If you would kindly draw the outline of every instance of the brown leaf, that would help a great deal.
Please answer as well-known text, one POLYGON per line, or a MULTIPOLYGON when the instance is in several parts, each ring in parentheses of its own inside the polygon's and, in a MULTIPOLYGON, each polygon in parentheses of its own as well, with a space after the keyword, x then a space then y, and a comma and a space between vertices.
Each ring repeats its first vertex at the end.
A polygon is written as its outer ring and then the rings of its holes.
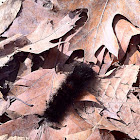
POLYGON ((59 12, 57 12, 49 11, 44 8, 35 2, 31 0, 24 0, 22 3, 22 9, 19 14, 19 16, 15 19, 13 23, 10 27, 8 31, 3 34, 3 36, 8 37, 10 37, 16 34, 28 35, 30 33, 34 31, 41 21, 45 19, 49 22, 52 20, 54 24, 55 24, 65 16, 59 12))
POLYGON ((126 65, 128 66, 118 68, 116 72, 115 71, 113 72, 111 77, 109 78, 112 78, 108 81, 107 79, 103 79, 102 81, 103 85, 100 87, 102 87, 104 92, 101 94, 105 94, 109 97, 113 97, 112 98, 116 96, 118 100, 119 99, 123 100, 127 97, 126 96, 132 85, 136 80, 137 75, 139 70, 139 66, 131 65, 126 65), (115 76, 112 75, 115 74, 115 76))
POLYGON ((114 117, 112 118, 118 119, 117 114, 116 114, 120 109, 124 102, 125 103, 127 101, 127 97, 128 93, 131 88, 133 83, 135 83, 137 75, 139 70, 139 66, 127 65, 129 66, 122 67, 121 69, 121 67, 115 71, 113 71, 112 76, 111 75, 110 79, 106 79, 106 78, 101 80, 101 94, 99 98, 98 96, 98 100, 102 102, 105 107, 106 107, 108 111, 106 112, 104 109, 103 113, 106 113, 104 114, 107 118, 106 114, 107 115, 110 115, 107 117, 114 117))
POLYGON ((1 136, 0 135, 0 139, 3 140, 7 140, 8 139, 8 135, 6 134, 1 136))
POLYGON ((124 132, 133 138, 135 138, 139 139, 140 123, 140 112, 139 114, 140 109, 139 100, 135 97, 133 93, 130 93, 128 97, 129 97, 127 101, 128 102, 124 102, 118 113, 119 117, 120 115, 121 121, 122 119, 124 123, 120 123, 112 120, 113 125, 114 124, 124 132))
MULTIPOLYGON (((44 63, 42 67, 44 69, 48 69, 56 67, 56 71, 58 72, 59 71, 68 71, 65 69, 69 69, 71 68, 67 68, 66 65, 64 65, 66 61, 69 57, 72 52, 68 51, 69 47, 69 43, 66 43, 64 46, 62 45, 61 44, 51 49, 50 48, 48 55, 47 52, 44 60, 44 63)), ((70 65, 67 66, 70 67, 70 65)))
POLYGON ((100 130, 98 129, 92 129, 92 134, 85 140, 102 140, 101 133, 100 135, 100 130))
POLYGON ((110 119, 110 122, 120 129, 120 131, 121 131, 127 134, 133 139, 137 138, 138 140, 140 138, 139 133, 139 132, 134 124, 135 123, 129 123, 131 124, 127 125, 126 124, 121 122, 117 120, 110 119))
POLYGON ((139 114, 132 112, 133 121, 138 131, 140 131, 140 114, 139 114))
POLYGON ((0 140, 30 140, 26 137, 17 137, 19 136, 9 137, 9 139, 7 134, 5 135, 0 136, 0 140))
POLYGON ((0 116, 2 116, 3 112, 4 114, 9 107, 10 105, 10 100, 5 101, 2 99, 0 99, 0 116))
POLYGON ((0 3, 0 7, 5 1, 7 0, 1 0, 0 3))
MULTIPOLYGON (((118 57, 120 52, 120 45, 117 37, 120 34, 116 34, 115 30, 118 22, 123 19, 127 22, 126 20, 130 21, 129 23, 129 27, 135 26, 140 27, 140 23, 137 17, 137 12, 135 11, 139 11, 140 6, 139 1, 135 0, 135 2, 130 0, 126 2, 127 1, 121 0, 123 1, 105 1, 101 0, 95 1, 81 1, 81 0, 70 2, 72 1, 59 0, 58 2, 61 8, 65 9, 64 10, 68 9, 68 11, 70 11, 74 9, 80 7, 78 8, 84 7, 85 9, 86 7, 89 12, 89 19, 82 30, 73 38, 70 41, 70 50, 83 49, 85 53, 85 60, 96 63, 100 68, 100 74, 105 74, 108 69, 112 64, 114 62, 118 61, 118 57), (106 59, 106 62, 103 61, 106 59), (132 7, 130 8, 127 7, 132 7)), ((127 32, 125 35, 127 39, 128 44, 131 38, 129 34, 128 33, 128 38, 127 36, 127 32)), ((117 32, 121 32, 122 35, 123 33, 123 29, 122 31, 120 27, 117 32)), ((133 35, 137 34, 139 32, 133 30, 133 35)), ((123 38, 122 42, 125 42, 124 38, 123 38)), ((127 28, 126 26, 125 29, 127 28)))
POLYGON ((140 23, 136 15, 137 15, 137 11, 139 11, 139 7, 140 7, 139 1, 136 0, 132 2, 131 0, 127 1, 127 2, 123 0, 121 1, 101 1, 103 0, 95 1, 84 1, 78 0, 73 2, 69 1, 62 0, 57 2, 65 9, 71 10, 79 7, 83 7, 88 8, 89 12, 89 20, 88 22, 79 34, 72 40, 71 41, 72 45, 71 49, 80 48, 85 50, 86 54, 86 58, 88 61, 92 61, 95 52, 103 45, 113 54, 117 57, 118 55, 118 51, 119 47, 117 41, 117 40, 113 31, 112 25, 114 17, 118 14, 124 15, 135 25, 140 26, 140 23), (131 8, 128 7, 132 6, 131 7, 131 8))
POLYGON ((106 73, 106 72, 111 65, 113 61, 112 57, 111 59, 110 56, 109 52, 108 52, 104 54, 104 64, 102 64, 100 71, 100 73, 101 75, 106 73))
POLYGON ((86 140, 92 133, 92 129, 88 129, 90 130, 86 130, 78 133, 67 135, 69 136, 65 136, 66 139, 69 140, 73 140, 77 139, 78 140, 78 139, 82 140, 86 140))
POLYGON ((133 94, 129 94, 129 92, 132 87, 133 83, 135 83, 137 79, 137 77, 139 70, 139 66, 135 65, 130 65, 126 66, 123 66, 117 69, 111 70, 113 71, 108 73, 110 74, 106 74, 106 77, 102 78, 101 81, 101 85, 99 89, 100 96, 96 97, 100 102, 103 105, 101 106, 94 104, 82 104, 75 108, 78 109, 78 113, 81 117, 85 118, 87 122, 91 124, 96 128, 111 130, 115 130, 123 132, 127 134, 133 138, 139 138, 139 134, 138 136, 139 131, 135 125, 139 126, 139 99, 134 96, 133 94), (132 114, 134 114, 131 112, 135 112, 135 119, 137 123, 136 122, 134 126, 134 118, 132 114), (101 112, 102 116, 99 114, 101 112))
POLYGON ((88 92, 84 92, 83 96, 82 97, 81 99, 80 97, 80 101, 90 101, 95 102, 99 104, 100 104, 96 98, 95 96, 88 92))
POLYGON ((21 2, 23 1, 19 0, 14 1, 16 0, 8 0, 4 2, 0 7, 0 12, 1 10, 0 15, 0 34, 4 32, 12 22, 15 18, 20 9, 21 5, 21 2))
POLYGON ((60 140, 64 139, 66 135, 67 135, 79 132, 87 130, 92 128, 92 126, 86 122, 81 118, 77 114, 74 110, 69 110, 69 111, 68 115, 67 115, 62 123, 62 128, 58 130, 53 129, 47 126, 47 124, 44 125, 37 131, 32 132, 30 136, 33 139, 42 139, 40 140, 48 139, 52 139, 56 140, 54 139, 60 140), (45 133, 42 133, 43 132, 45 133))
POLYGON ((96 123, 94 127, 97 128, 110 130, 110 131, 114 130, 118 130, 118 128, 107 120, 107 119, 100 115, 98 111, 97 110, 96 108, 95 110, 95 115, 96 123))
POLYGON ((30 53, 23 63, 21 63, 18 73, 17 77, 19 77, 17 78, 25 76, 31 73, 32 61, 32 56, 30 53))
MULTIPOLYGON (((70 71, 72 65, 76 64, 78 55, 72 56, 78 48, 82 53, 82 57, 81 61, 89 61, 92 65, 93 61, 96 65, 95 69, 100 75, 101 86, 97 90, 93 96, 89 94, 80 99, 82 102, 76 102, 72 105, 76 111, 70 109, 62 124, 63 127, 59 130, 56 130, 49 127, 51 123, 45 122, 39 129, 35 129, 37 125, 38 121, 35 116, 31 118, 34 119, 36 124, 35 125, 32 119, 28 116, 30 119, 19 118, 13 121, 7 122, 0 127, 0 132, 5 133, 5 132, 11 135, 16 134, 23 136, 27 136, 34 140, 39 139, 64 139, 65 137, 68 139, 85 139, 89 140, 96 139, 115 139, 113 135, 109 132, 114 130, 121 131, 134 138, 140 139, 139 130, 140 132, 140 116, 139 95, 138 91, 132 91, 133 86, 138 88, 139 84, 139 80, 137 77, 140 69, 139 64, 140 57, 139 48, 140 21, 139 20, 138 12, 140 8, 140 4, 138 0, 106 1, 100 0, 96 1, 86 0, 88 1, 79 0, 69 1, 71 0, 45 1, 45 4, 50 3, 48 7, 44 5, 44 1, 40 4, 41 1, 37 0, 37 3, 30 0, 24 0, 22 9, 8 30, 2 35, 9 37, 16 34, 18 34, 1 42, 1 67, 13 58, 11 57, 19 51, 31 52, 37 54, 29 54, 27 59, 22 63, 21 61, 17 79, 10 91, 13 95, 18 95, 17 97, 26 102, 35 106, 29 107, 18 101, 13 102, 7 112, 15 119, 21 115, 37 114, 42 115, 46 107, 46 103, 55 92, 64 79, 64 75, 59 73, 56 74, 54 68, 57 64, 61 67, 60 72, 66 72, 70 71), (41 57, 43 61, 41 61, 41 66, 34 64, 34 56, 41 57), (36 67, 41 70, 33 69, 32 63, 36 67), (120 63, 127 65, 119 67, 120 63), (8 130, 4 130, 8 125, 8 130), (20 33, 26 36, 18 35, 20 33), (27 128, 29 122, 31 125, 27 128), (13 117, 11 113, 15 113, 13 117), (22 127, 17 131, 18 127, 22 127), (98 130, 100 129, 108 129, 106 130, 98 130), (25 129, 24 126, 23 121, 25 124, 25 129), (13 128, 15 125, 17 128, 13 128)), ((0 78, 3 78, 8 73, 6 72, 2 72, 0 78)), ((1 114, 3 114, 7 108, 3 109, 1 114)))
POLYGON ((86 121, 87 122, 93 126, 95 128, 103 129, 112 130, 110 131, 115 130, 119 130, 116 126, 111 123, 105 118, 106 116, 105 117, 100 115, 99 113, 103 110, 99 105, 93 104, 90 102, 90 104, 87 104, 86 101, 84 105, 82 104, 80 104, 78 108, 76 105, 76 108, 81 117, 85 119, 86 121))
POLYGON ((68 135, 67 137, 66 135, 66 139, 71 140, 80 140, 78 139, 83 140, 103 140, 101 139, 108 140, 115 140, 114 136, 109 132, 106 130, 91 129, 77 133, 68 135))
MULTIPOLYGON (((136 111, 136 113, 138 113, 139 107, 139 102, 137 98, 132 94, 129 93, 129 92, 132 87, 133 83, 135 83, 137 79, 137 77, 139 70, 140 67, 137 65, 128 65, 119 68, 112 72, 111 75, 110 74, 106 80, 106 78, 101 80, 101 83, 103 83, 102 88, 101 95, 99 96, 102 96, 98 98, 103 104, 107 110, 103 110, 103 112, 102 112, 104 117, 109 117, 111 121, 111 123, 120 129, 120 131, 121 131, 129 135, 130 137, 135 138, 139 138, 138 132, 139 134, 139 132, 134 124, 134 119, 131 112, 136 111), (110 80, 108 79, 109 77, 110 79, 110 80)), ((137 114, 137 120, 139 120, 139 116, 137 114)), ((137 121, 137 124, 139 124, 140 122, 137 121)))
POLYGON ((8 134, 8 136, 26 136, 24 137, 28 136, 28 134, 32 131, 30 130, 34 129, 38 127, 39 118, 37 116, 33 115, 28 115, 30 116, 26 116, 22 118, 17 118, 19 119, 9 121, 1 125, 0 126, 0 135, 8 134))
MULTIPOLYGON (((58 26, 57 24, 54 28, 51 22, 48 23, 48 20, 42 21, 42 22, 35 31, 31 34, 26 37, 33 43, 30 45, 28 45, 18 50, 20 51, 29 52, 33 53, 38 54, 56 46, 64 42, 59 39, 59 38, 63 36, 68 32, 73 29, 74 26, 76 26, 76 22, 81 18, 80 15, 82 11, 81 9, 81 12, 77 12, 76 14, 73 14, 73 17, 70 17, 69 14, 64 17, 59 23, 58 21, 58 26), (54 39, 58 39, 60 40, 55 43, 52 43, 52 39, 53 41, 54 39)), ((72 36, 68 38, 70 39, 69 40, 67 39, 68 42, 73 36, 72 36)))
POLYGON ((121 46, 120 45, 119 55, 119 59, 122 59, 124 56, 128 47, 130 40, 132 37, 133 36, 139 34, 140 34, 140 29, 138 28, 137 28, 129 22, 123 19, 120 19, 116 24, 115 28, 115 32, 117 36, 119 42, 121 46))
POLYGON ((133 120, 131 112, 130 107, 124 104, 124 105, 121 106, 120 111, 119 113, 118 111, 118 114, 122 121, 123 120, 126 124, 126 125, 130 124, 133 120), (127 117, 126 118, 126 116, 127 116, 127 117))
MULTIPOLYGON (((1 92, 0 93, 0 99, 3 99, 3 96, 1 92)), ((1 85, 0 87, 1 89, 1 85)))
POLYGON ((24 45, 29 43, 27 38, 21 35, 22 34, 18 34, 5 40, 0 42, 0 52, 1 50, 0 57, 1 61, 0 62, 0 67, 4 66, 10 59, 12 56, 18 52, 17 50, 18 46, 19 48, 24 46, 24 45))
MULTIPOLYGON (((129 94, 128 97, 129 97, 127 101, 128 104, 132 111, 133 110, 135 113, 140 114, 140 106, 138 98, 133 94, 129 94)), ((140 92, 139 91, 139 93, 140 93, 140 92)))
POLYGON ((25 76, 21 79, 15 83, 15 87, 18 86, 25 87, 25 89, 20 90, 20 88, 15 88, 18 90, 12 90, 18 93, 12 93, 15 94, 19 94, 17 97, 25 102, 35 105, 32 107, 28 107, 30 106, 25 105, 21 102, 16 100, 10 107, 9 110, 17 112, 17 113, 22 115, 33 114, 42 114, 46 107, 46 101, 48 101, 50 97, 50 94, 54 93, 54 91, 57 86, 57 89, 59 84, 60 86, 60 81, 62 82, 63 77, 64 79, 64 75, 56 75, 56 74, 53 68, 52 70, 46 69, 47 70, 39 70, 35 71, 30 74, 25 76))
POLYGON ((126 58, 124 62, 125 65, 132 64, 140 65, 140 53, 138 49, 139 40, 140 36, 140 34, 138 35, 137 35, 133 37, 132 38, 130 41, 127 53, 126 54, 126 58))

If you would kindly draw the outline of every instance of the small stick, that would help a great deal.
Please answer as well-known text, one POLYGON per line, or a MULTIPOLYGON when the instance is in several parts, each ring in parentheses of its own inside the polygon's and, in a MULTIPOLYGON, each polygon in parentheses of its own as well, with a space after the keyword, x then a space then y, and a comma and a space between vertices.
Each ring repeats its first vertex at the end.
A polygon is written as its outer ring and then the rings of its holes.
POLYGON ((21 102, 30 107, 33 107, 35 105, 29 104, 18 98, 14 96, 8 96, 8 97, 11 101, 12 102, 15 100, 21 101, 21 102))

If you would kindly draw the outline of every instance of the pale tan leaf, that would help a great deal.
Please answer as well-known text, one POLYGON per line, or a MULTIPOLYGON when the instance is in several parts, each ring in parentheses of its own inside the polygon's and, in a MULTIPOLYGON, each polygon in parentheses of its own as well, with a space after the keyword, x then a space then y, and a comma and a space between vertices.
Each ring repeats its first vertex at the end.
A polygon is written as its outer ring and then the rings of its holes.
POLYGON ((17 49, 19 47, 23 47, 24 45, 29 43, 26 37, 25 37, 20 34, 18 34, 5 40, 0 42, 0 53, 1 51, 0 55, 0 59, 1 59, 0 63, 0 67, 4 66, 10 59, 12 56, 18 52, 17 49))
POLYGON ((77 133, 72 134, 65 136, 66 139, 71 140, 103 140, 101 139, 108 140, 115 140, 115 139, 112 134, 105 130, 91 129, 77 133))
POLYGON ((79 140, 78 139, 82 140, 86 140, 92 133, 92 129, 88 129, 90 130, 86 130, 78 133, 72 134, 66 136, 64 137, 68 140, 77 140, 75 139, 79 140))
POLYGON ((110 119, 110 122, 120 129, 120 131, 121 131, 127 134, 133 139, 137 138, 138 140, 140 137, 140 135, 138 134, 140 134, 138 129, 136 127, 134 123, 135 122, 131 122, 129 125, 125 125, 127 124, 121 122, 117 120, 110 119))
POLYGON ((2 99, 0 99, 0 116, 2 116, 3 112, 4 114, 9 107, 10 105, 10 100, 5 101, 2 99))
POLYGON ((0 126, 0 135, 8 134, 8 136, 23 136, 21 137, 25 136, 24 137, 28 136, 28 135, 31 131, 32 130, 37 128, 38 127, 38 123, 40 119, 37 116, 33 115, 28 115, 30 116, 26 116, 22 118, 17 118, 19 119, 9 121, 1 125, 0 126))
MULTIPOLYGON (((102 110, 101 106, 94 104, 86 104, 86 102, 83 106, 83 104, 78 105, 81 107, 77 107, 76 105, 77 111, 78 109, 78 114, 81 114, 79 115, 87 121, 85 122, 87 122, 92 125, 95 130, 95 128, 104 129, 111 130, 111 131, 115 130, 119 130, 118 128, 107 120, 105 115, 103 116, 102 116, 99 114, 102 110), (85 104, 85 108, 84 106, 85 104)), ((114 116, 116 115, 112 114, 110 115, 114 116)), ((113 118, 117 119, 119 118, 115 117, 113 118)))
POLYGON ((14 136, 15 137, 10 137, 6 140, 28 140, 30 139, 26 137, 22 137, 14 136))
POLYGON ((96 98, 95 96, 88 92, 84 92, 83 96, 82 97, 81 99, 80 97, 80 101, 90 101, 95 102, 99 104, 100 104, 96 98))
POLYGON ((107 109, 102 112, 104 117, 109 117, 111 121, 111 123, 117 127, 121 131, 127 134, 132 138, 139 138, 138 132, 139 134, 139 129, 134 129, 137 128, 134 123, 134 120, 137 120, 137 124, 139 125, 139 115, 138 115, 140 107, 139 104, 140 104, 138 98, 137 98, 132 94, 130 94, 130 91, 132 87, 133 83, 135 83, 136 82, 140 67, 140 66, 136 65, 126 65, 128 66, 123 66, 119 68, 114 70, 110 75, 109 74, 107 79, 107 77, 101 80, 101 83, 104 84, 100 87, 102 88, 100 96, 102 97, 97 98, 100 100, 107 109), (134 118, 133 113, 134 111, 135 119, 134 118))
POLYGON ((85 140, 115 140, 115 137, 110 133, 112 132, 105 129, 95 129, 88 139, 85 140))
POLYGON ((119 130, 116 126, 109 122, 107 119, 100 115, 98 111, 97 110, 96 108, 95 110, 95 115, 96 123, 94 127, 95 128, 106 129, 111 131, 114 130, 119 130))
POLYGON ((0 34, 4 32, 15 18, 20 9, 21 5, 21 2, 23 1, 19 0, 8 0, 4 2, 0 7, 0 12, 1 10, 0 15, 0 34))
POLYGON ((51 91, 51 80, 53 76, 53 71, 51 70, 39 70, 41 71, 36 71, 32 73, 29 75, 27 75, 21 79, 22 80, 17 81, 16 86, 19 86, 18 90, 15 92, 19 92, 17 97, 30 104, 31 104, 35 105, 32 107, 28 107, 30 106, 25 105, 19 101, 15 101, 10 107, 9 110, 14 111, 18 113, 23 115, 32 114, 39 114, 43 113, 44 109, 45 109, 46 105, 47 98, 49 98, 49 94, 51 91), (20 85, 25 86, 25 88, 22 92, 22 90, 20 90, 20 85), (26 88, 27 87, 29 88, 26 88))
POLYGON ((8 134, 7 134, 0 136, 0 140, 7 140, 8 138, 8 134))
POLYGON ((72 134, 84 131, 92 128, 92 125, 88 124, 87 122, 77 115, 77 113, 72 109, 70 109, 67 116, 65 118, 63 122, 62 121, 62 125, 61 129, 57 130, 54 129, 50 127, 46 124, 41 126, 38 130, 39 131, 32 131, 30 137, 32 139, 40 139, 42 140, 46 139, 50 140, 48 139, 56 140, 54 139, 60 140, 64 139, 66 135, 72 134))
POLYGON ((120 19, 116 24, 115 28, 115 32, 119 41, 119 42, 121 46, 119 47, 121 47, 119 51, 119 59, 122 59, 124 56, 129 45, 130 40, 132 37, 133 36, 139 34, 140 34, 140 28, 137 28, 129 22, 123 19, 120 19))
POLYGON ((18 50, 20 51, 29 52, 38 54, 44 51, 49 50, 49 49, 54 47, 64 42, 60 41, 56 43, 51 43, 51 40, 57 39, 63 36, 64 35, 74 27, 76 22, 77 21, 81 18, 79 16, 81 12, 79 13, 78 13, 71 18, 68 13, 58 24, 56 27, 52 27, 54 26, 50 23, 48 23, 48 20, 43 21, 33 33, 26 37, 33 43, 30 45, 28 45, 18 50))
POLYGON ((125 65, 127 65, 130 64, 128 65, 133 64, 140 65, 140 53, 138 47, 139 42, 140 38, 139 40, 140 36, 140 33, 139 35, 132 37, 132 39, 130 41, 128 49, 127 48, 126 58, 124 62, 125 65))
POLYGON ((58 88, 58 87, 64 78, 64 74, 58 75, 57 76, 54 70, 55 69, 44 69, 42 70, 38 70, 31 73, 23 77, 15 83, 15 87, 12 87, 16 89, 16 90, 13 89, 15 95, 18 94, 17 98, 24 100, 22 101, 35 105, 32 107, 28 107, 30 106, 25 105, 21 102, 16 100, 10 107, 9 110, 14 111, 19 114, 23 115, 34 114, 39 114, 41 115, 44 111, 46 107, 46 100, 47 102, 50 98, 50 95, 55 93, 56 87, 58 88), (25 87, 23 90, 22 87, 25 87), (21 85, 21 89, 20 87, 21 85), (17 87, 19 88, 16 88, 17 87))
POLYGON ((123 120, 126 124, 126 125, 130 124, 133 120, 131 112, 130 107, 124 104, 124 105, 121 106, 120 111, 119 113, 118 111, 118 114, 122 121, 123 120), (126 116, 127 116, 127 117, 126 118, 126 116))
POLYGON ((131 88, 133 83, 135 83, 137 75, 139 71, 139 66, 133 65, 127 65, 129 66, 121 67, 118 69, 114 70, 110 77, 101 80, 101 94, 99 98, 98 99, 103 103, 106 108, 108 108, 109 112, 113 113, 112 116, 115 112, 115 115, 120 109, 120 108, 123 104, 123 103, 127 101, 127 97, 128 93, 131 88))
POLYGON ((111 130, 111 131, 115 130, 123 132, 129 135, 130 137, 135 138, 139 138, 139 120, 140 104, 139 100, 135 95, 131 94, 130 93, 133 83, 135 83, 136 82, 140 67, 137 65, 126 65, 128 66, 123 66, 113 70, 107 74, 104 78, 102 77, 101 81, 101 85, 98 92, 99 92, 99 96, 96 97, 101 104, 103 106, 101 106, 94 104, 79 104, 78 111, 81 117, 85 118, 87 122, 91 124, 96 128, 111 130), (134 124, 134 119, 137 123, 134 124), (101 112, 102 116, 99 114, 101 112))
POLYGON ((32 56, 33 55, 29 54, 25 61, 22 63, 21 63, 18 73, 17 77, 20 78, 18 77, 22 77, 30 73, 31 73, 32 61, 32 56))
MULTIPOLYGON (((135 96, 133 95, 135 94, 131 94, 127 96, 129 97, 126 104, 130 107, 130 109, 134 111, 135 113, 140 114, 140 103, 137 97, 135 96)), ((138 93, 140 93, 139 91, 138 93)))
MULTIPOLYGON (((3 96, 1 92, 0 93, 0 99, 3 99, 3 96)), ((0 88, 1 88, 1 87, 0 86, 0 88)))
POLYGON ((0 6, 5 2, 8 0, 0 0, 0 6))
POLYGON ((133 25, 140 27, 140 22, 138 14, 137 14, 140 8, 140 4, 138 0, 131 1, 131 0, 108 1, 109 0, 103 1, 104 0, 92 1, 88 0, 86 1, 80 0, 76 0, 72 2, 70 0, 64 1, 66 0, 59 0, 58 2, 60 6, 64 9, 72 10, 79 7, 79 8, 83 7, 88 9, 89 11, 89 19, 87 23, 83 29, 71 40, 71 50, 80 49, 81 49, 85 50, 85 54, 86 60, 91 61, 92 61, 95 53, 103 44, 108 50, 108 51, 115 55, 117 57, 118 57, 118 53, 119 47, 116 36, 115 36, 112 25, 115 16, 119 15, 119 14, 124 16, 133 23, 133 25))
POLYGON ((41 21, 46 20, 48 20, 48 22, 52 21, 54 25, 55 26, 64 16, 64 14, 62 10, 55 12, 51 10, 50 11, 45 9, 44 7, 36 3, 35 1, 31 0, 25 0, 23 1, 22 2, 22 11, 21 9, 20 13, 16 19, 15 19, 10 27, 2 36, 6 37, 10 37, 16 34, 28 35, 28 34, 32 33, 41 22, 41 21))
POLYGON ((116 75, 111 77, 110 81, 107 80, 109 79, 103 79, 102 82, 104 85, 101 87, 105 88, 104 90, 104 94, 105 94, 110 97, 112 98, 116 96, 118 100, 119 99, 124 100, 128 92, 132 86, 132 85, 136 80, 137 75, 139 70, 139 66, 131 65, 127 65, 127 66, 120 68, 116 70, 112 73, 112 75, 114 74, 116 75))
MULTIPOLYGON (((25 102, 34 105, 30 107, 17 100, 13 102, 9 109, 6 105, 6 102, 2 103, 1 108, 1 115, 6 111, 8 117, 15 120, 11 120, 0 125, 0 135, 7 134, 11 136, 29 137, 29 139, 39 140, 60 140, 65 138, 70 139, 79 139, 92 140, 96 139, 100 140, 105 139, 105 140, 112 139, 110 140, 120 139, 115 137, 111 131, 117 131, 122 132, 134 139, 140 139, 140 98, 139 88, 140 74, 140 56, 139 49, 140 25, 139 14, 140 4, 139 0, 120 0, 116 1, 102 0, 86 0, 88 1, 80 0, 64 0, 40 1, 24 0, 23 2, 22 9, 10 27, 2 36, 12 37, 0 42, 1 60, 1 67, 11 60, 16 53, 30 52, 26 60, 20 63, 17 80, 10 88, 9 94, 17 95, 17 97, 25 102), (95 63, 97 65, 93 68, 100 74, 99 79, 100 83, 99 88, 95 87, 96 88, 92 95, 88 93, 84 92, 85 96, 78 100, 78 102, 74 102, 61 123, 61 124, 53 123, 45 121, 39 127, 38 124, 39 120, 36 115, 29 115, 32 114, 37 114, 42 115, 51 96, 56 93, 58 88, 65 79, 64 72, 70 72, 73 67, 72 65, 77 63, 83 61, 91 64, 95 63), (41 57, 41 66, 34 62, 34 56, 41 57), (73 55, 76 51, 81 53, 82 58, 79 61, 78 52, 74 57, 73 55), (62 129, 56 130, 49 126, 55 126, 62 129), (55 70, 56 65, 61 67, 60 71, 55 70), (18 118, 22 115, 25 115, 25 118, 18 118), (48 7, 43 5, 49 3, 48 7), (34 69, 34 65, 39 70, 34 69), (24 36, 17 34, 19 33, 23 34, 24 36)), ((4 85, 1 81, 6 81, 4 76, 13 70, 9 69, 8 71, 0 73, 0 77, 1 79, 0 84, 3 89, 4 85)), ((94 90, 95 83, 91 83, 91 90, 94 90)))

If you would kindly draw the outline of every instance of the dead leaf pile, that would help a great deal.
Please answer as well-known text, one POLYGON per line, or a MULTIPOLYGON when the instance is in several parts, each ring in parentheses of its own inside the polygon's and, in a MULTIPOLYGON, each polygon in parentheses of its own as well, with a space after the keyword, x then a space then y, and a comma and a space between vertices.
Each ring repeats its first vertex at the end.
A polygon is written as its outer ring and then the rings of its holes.
POLYGON ((140 7, 140 0, 109 0, 72 0, 23 0, 1 0, 0 3, 0 80, 0 139, 5 140, 15 139, 49 140, 60 140, 64 139, 73 140, 98 140, 109 139, 113 140, 120 139, 140 139, 140 19, 139 11, 140 7), (66 75, 73 70, 74 66, 80 62, 89 63, 98 74, 99 78, 97 83, 91 83, 85 92, 83 97, 78 99, 69 110, 62 123, 59 130, 51 128, 47 122, 42 122, 41 118, 48 102, 61 84, 65 79, 66 75))

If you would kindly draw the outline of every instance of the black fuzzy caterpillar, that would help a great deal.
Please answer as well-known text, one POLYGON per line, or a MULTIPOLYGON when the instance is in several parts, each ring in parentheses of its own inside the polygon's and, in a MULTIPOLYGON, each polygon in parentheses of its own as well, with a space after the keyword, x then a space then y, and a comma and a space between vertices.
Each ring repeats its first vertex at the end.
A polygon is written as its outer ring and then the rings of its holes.
POLYGON ((60 87, 54 95, 52 99, 48 104, 48 106, 44 113, 43 117, 47 119, 46 120, 50 122, 59 123, 63 118, 68 108, 73 102, 75 99, 82 95, 82 93, 87 87, 91 81, 91 80, 95 80, 97 75, 87 64, 82 63, 78 65, 77 65, 74 69, 72 73, 67 76, 67 77, 60 87))

